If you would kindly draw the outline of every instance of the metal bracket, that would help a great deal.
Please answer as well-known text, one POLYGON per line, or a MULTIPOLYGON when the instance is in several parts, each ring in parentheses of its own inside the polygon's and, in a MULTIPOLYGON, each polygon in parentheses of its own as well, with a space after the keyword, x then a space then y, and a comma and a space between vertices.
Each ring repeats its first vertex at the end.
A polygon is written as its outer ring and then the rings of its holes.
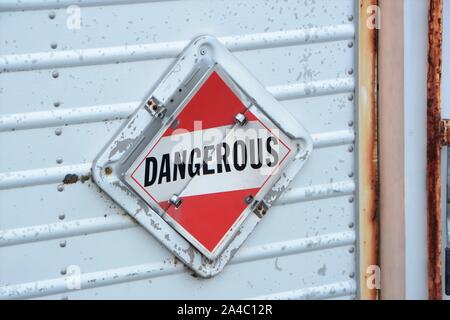
POLYGON ((261 219, 267 212, 269 208, 269 207, 262 199, 261 201, 255 202, 253 206, 253 212, 261 219))
POLYGON ((146 109, 150 112, 150 114, 156 118, 162 118, 164 117, 167 110, 166 108, 159 103, 156 99, 152 97, 152 98, 149 99, 145 104, 146 109))

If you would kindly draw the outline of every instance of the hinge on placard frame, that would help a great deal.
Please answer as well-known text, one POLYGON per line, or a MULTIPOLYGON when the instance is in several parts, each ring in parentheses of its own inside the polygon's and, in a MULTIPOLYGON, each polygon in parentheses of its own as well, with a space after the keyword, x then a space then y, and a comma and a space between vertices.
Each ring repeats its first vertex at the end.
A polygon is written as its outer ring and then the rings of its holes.
POLYGON ((145 106, 147 110, 148 111, 149 111, 151 115, 157 118, 163 118, 167 110, 166 109, 163 105, 158 102, 155 98, 151 97, 150 99, 146 101, 145 106))
POLYGON ((260 218, 261 218, 266 214, 268 209, 269 209, 268 205, 262 200, 255 202, 253 205, 252 211, 260 218))

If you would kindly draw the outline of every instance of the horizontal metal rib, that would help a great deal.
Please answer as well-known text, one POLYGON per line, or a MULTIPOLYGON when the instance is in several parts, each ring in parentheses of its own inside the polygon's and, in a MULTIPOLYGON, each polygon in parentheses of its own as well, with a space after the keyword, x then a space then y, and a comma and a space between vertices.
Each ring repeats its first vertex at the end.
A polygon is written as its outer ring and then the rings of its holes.
POLYGON ((355 132, 351 128, 346 130, 338 131, 334 131, 319 133, 311 135, 313 142, 315 148, 323 148, 341 145, 353 144, 355 140, 355 132))
POLYGON ((5 11, 13 11, 36 10, 55 9, 59 9, 66 8, 72 5, 83 7, 115 5, 131 4, 144 3, 156 2, 169 1, 176 1, 174 0, 53 0, 27 1, 7 0, 3 0, 0 4, 0 12, 5 11))
POLYGON ((262 296, 251 298, 257 300, 300 300, 325 299, 344 296, 352 295, 356 294, 356 281, 344 281, 336 283, 313 287, 305 288, 283 292, 262 296))
MULTIPOLYGON (((8 72, 68 67, 148 60, 170 58, 175 58, 191 41, 185 41, 165 42, 145 44, 110 47, 49 52, 4 55, 0 57, 0 72, 8 72)), ((236 51, 253 50, 267 48, 272 48, 312 43, 353 39, 355 32, 353 23, 340 25, 317 27, 305 29, 249 34, 223 37, 218 38, 229 50, 236 51)))
MULTIPOLYGON (((18 171, 13 171, 4 173, 0 173, 0 190, 37 185, 49 184, 62 182, 64 178, 67 174, 74 174, 80 176, 89 176, 92 163, 86 163, 84 164, 72 165, 56 167, 18 171)), ((322 148, 353 143, 354 139, 354 132, 350 130, 345 130, 343 131, 337 131, 312 135, 315 148, 322 148)))
MULTIPOLYGON (((139 100, 126 103, 103 105, 46 111, 7 114, 0 116, 0 131, 19 130, 57 126, 61 126, 69 124, 77 124, 124 119, 130 116, 140 104, 139 100)), ((266 88, 279 100, 285 100, 349 92, 354 90, 354 78, 343 78, 341 79, 336 79, 274 86, 266 88)))
MULTIPOLYGON (((0 230, 0 247, 54 239, 66 238, 70 237, 136 227, 137 225, 134 221, 127 216, 117 215, 61 222, 4 230, 0 230)), ((276 205, 298 202, 301 202, 347 195, 354 192, 355 186, 353 181, 344 181, 342 182, 292 189, 285 192, 276 203, 276 205)))
POLYGON ((85 163, 83 164, 56 167, 10 172, 0 173, 0 190, 37 185, 41 185, 62 182, 67 174, 73 174, 79 176, 89 176, 92 163, 85 163))
POLYGON ((31 112, 11 114, 8 114, 0 116, 0 132, 4 131, 51 127, 56 126, 62 126, 72 124, 77 124, 124 119, 131 115, 138 105, 138 102, 133 102, 129 103, 126 103, 77 108, 53 110, 49 111, 31 112))
MULTIPOLYGON (((295 254, 317 250, 339 247, 354 244, 355 240, 355 233, 349 231, 283 242, 273 243, 240 249, 229 264, 234 264, 295 254)), ((116 284, 126 282, 152 278, 178 273, 185 272, 185 270, 180 263, 167 263, 162 262, 156 263, 134 266, 101 271, 91 273, 81 274, 79 279, 80 289, 85 289, 116 284)), ((40 281, 0 287, 0 299, 19 299, 50 295, 67 292, 71 292, 71 286, 76 280, 75 275, 40 281)))
POLYGON ((63 238, 110 231, 130 228, 138 225, 128 216, 116 215, 112 215, 110 216, 85 219, 32 226, 6 230, 0 230, 0 247, 20 244, 47 240, 63 238))
POLYGON ((275 202, 279 205, 284 204, 289 204, 304 201, 306 198, 308 201, 341 196, 353 194, 355 191, 355 182, 351 180, 345 181, 319 185, 315 185, 302 188, 294 188, 287 191, 275 202))

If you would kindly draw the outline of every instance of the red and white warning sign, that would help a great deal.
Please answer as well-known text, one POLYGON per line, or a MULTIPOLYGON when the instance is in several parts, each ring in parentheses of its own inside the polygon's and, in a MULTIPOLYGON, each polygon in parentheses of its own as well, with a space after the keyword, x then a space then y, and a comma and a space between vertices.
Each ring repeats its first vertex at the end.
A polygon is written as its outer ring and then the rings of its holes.
POLYGON ((159 206, 164 218, 182 235, 207 257, 214 258, 232 238, 234 232, 250 211, 250 207, 265 189, 267 184, 278 177, 279 172, 284 166, 288 157, 293 155, 294 147, 289 139, 257 108, 244 101, 228 79, 214 70, 205 79, 175 115, 169 126, 165 128, 143 150, 125 173, 125 180, 151 207, 159 206))

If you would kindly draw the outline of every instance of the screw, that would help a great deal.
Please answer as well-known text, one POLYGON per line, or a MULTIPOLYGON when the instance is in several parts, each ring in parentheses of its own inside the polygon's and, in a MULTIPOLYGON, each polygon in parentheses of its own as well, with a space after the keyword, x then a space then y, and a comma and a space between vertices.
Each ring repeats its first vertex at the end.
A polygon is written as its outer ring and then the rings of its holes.
POLYGON ((182 200, 178 195, 174 194, 170 199, 169 202, 177 208, 179 208, 181 206, 182 202, 182 200))
POLYGON ((246 124, 247 122, 247 118, 242 113, 238 113, 235 117, 235 122, 241 125, 242 126, 246 124))
POLYGON ((250 195, 245 198, 245 202, 248 204, 251 204, 252 203, 254 198, 252 197, 254 196, 250 195))

